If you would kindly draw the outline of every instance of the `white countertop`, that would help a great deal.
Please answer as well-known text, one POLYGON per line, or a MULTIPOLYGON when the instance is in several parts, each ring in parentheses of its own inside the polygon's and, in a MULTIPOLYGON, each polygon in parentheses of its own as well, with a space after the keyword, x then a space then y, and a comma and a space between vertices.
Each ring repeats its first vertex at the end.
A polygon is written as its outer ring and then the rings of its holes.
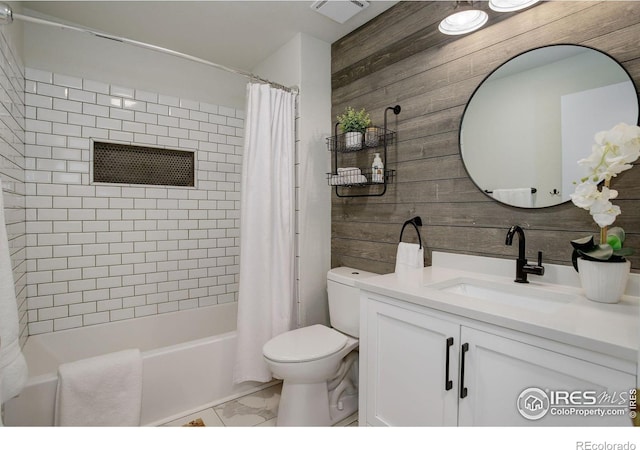
POLYGON ((517 303, 511 304, 478 299, 434 289, 428 285, 460 277, 484 280, 508 285, 509 289, 522 285, 513 282, 516 264, 515 260, 433 252, 433 265, 427 268, 411 270, 406 273, 381 275, 356 281, 356 285, 362 290, 383 295, 414 304, 523 332, 631 361, 637 361, 640 342, 640 274, 631 274, 625 295, 618 304, 605 304, 594 302, 583 296, 578 275, 571 266, 545 264, 545 276, 529 275, 529 282, 522 289, 539 288, 567 296, 571 300, 565 303, 552 304, 552 308, 538 308, 517 303))

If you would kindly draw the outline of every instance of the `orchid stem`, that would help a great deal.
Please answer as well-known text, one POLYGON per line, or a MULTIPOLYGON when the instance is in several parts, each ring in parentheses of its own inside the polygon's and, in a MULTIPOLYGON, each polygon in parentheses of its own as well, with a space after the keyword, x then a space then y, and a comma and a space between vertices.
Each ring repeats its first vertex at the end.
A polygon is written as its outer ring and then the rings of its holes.
POLYGON ((600 229, 600 244, 606 244, 607 242, 607 227, 605 226, 600 229))

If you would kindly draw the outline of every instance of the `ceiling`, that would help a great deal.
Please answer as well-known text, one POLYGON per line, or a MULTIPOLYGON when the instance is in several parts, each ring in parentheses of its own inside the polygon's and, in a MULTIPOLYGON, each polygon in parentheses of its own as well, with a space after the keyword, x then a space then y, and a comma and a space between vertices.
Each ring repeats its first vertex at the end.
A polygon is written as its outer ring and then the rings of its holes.
POLYGON ((331 44, 394 5, 398 1, 371 1, 368 7, 342 25, 314 11, 310 7, 313 1, 210 1, 28 1, 20 2, 23 7, 23 14, 41 17, 68 24, 78 25, 111 34, 167 48, 231 67, 249 71, 301 31, 331 44))

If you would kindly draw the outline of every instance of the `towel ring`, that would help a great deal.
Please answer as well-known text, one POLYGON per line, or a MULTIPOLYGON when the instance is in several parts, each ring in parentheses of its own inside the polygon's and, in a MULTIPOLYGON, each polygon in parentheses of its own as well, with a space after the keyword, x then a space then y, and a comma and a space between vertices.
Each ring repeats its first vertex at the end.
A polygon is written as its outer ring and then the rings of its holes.
POLYGON ((402 238, 404 230, 407 225, 413 225, 416 231, 418 237, 419 243, 419 248, 422 249, 422 243, 421 236, 419 231, 418 226, 422 226, 422 222, 421 217, 417 216, 413 218, 404 222, 403 226, 401 230, 399 241, 402 242, 402 238))

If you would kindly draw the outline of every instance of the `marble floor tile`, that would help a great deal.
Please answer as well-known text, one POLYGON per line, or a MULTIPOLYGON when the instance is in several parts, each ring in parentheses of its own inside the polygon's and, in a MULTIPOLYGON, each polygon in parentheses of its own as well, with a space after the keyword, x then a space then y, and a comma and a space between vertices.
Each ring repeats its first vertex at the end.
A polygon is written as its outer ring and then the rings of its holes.
POLYGON ((349 416, 335 424, 334 426, 338 427, 355 426, 353 425, 358 426, 358 412, 355 412, 355 413, 349 416))
POLYGON ((271 419, 261 423, 256 426, 260 427, 274 427, 276 426, 277 418, 275 417, 271 419))
MULTIPOLYGON (((278 407, 282 384, 277 384, 259 391, 189 415, 172 421, 163 425, 175 427, 182 426, 196 419, 201 419, 206 427, 227 427, 276 426, 278 407)), ((339 422, 333 426, 339 427, 358 426, 358 414, 357 412, 339 422)))
POLYGON ((225 403, 215 407, 214 410, 225 426, 255 426, 276 418, 281 389, 282 384, 278 384, 246 396, 225 403))
POLYGON ((204 423, 205 427, 217 427, 224 426, 223 423, 215 412, 213 408, 209 408, 202 411, 200 411, 164 424, 163 426, 179 427, 187 424, 193 420, 200 418, 204 423))

